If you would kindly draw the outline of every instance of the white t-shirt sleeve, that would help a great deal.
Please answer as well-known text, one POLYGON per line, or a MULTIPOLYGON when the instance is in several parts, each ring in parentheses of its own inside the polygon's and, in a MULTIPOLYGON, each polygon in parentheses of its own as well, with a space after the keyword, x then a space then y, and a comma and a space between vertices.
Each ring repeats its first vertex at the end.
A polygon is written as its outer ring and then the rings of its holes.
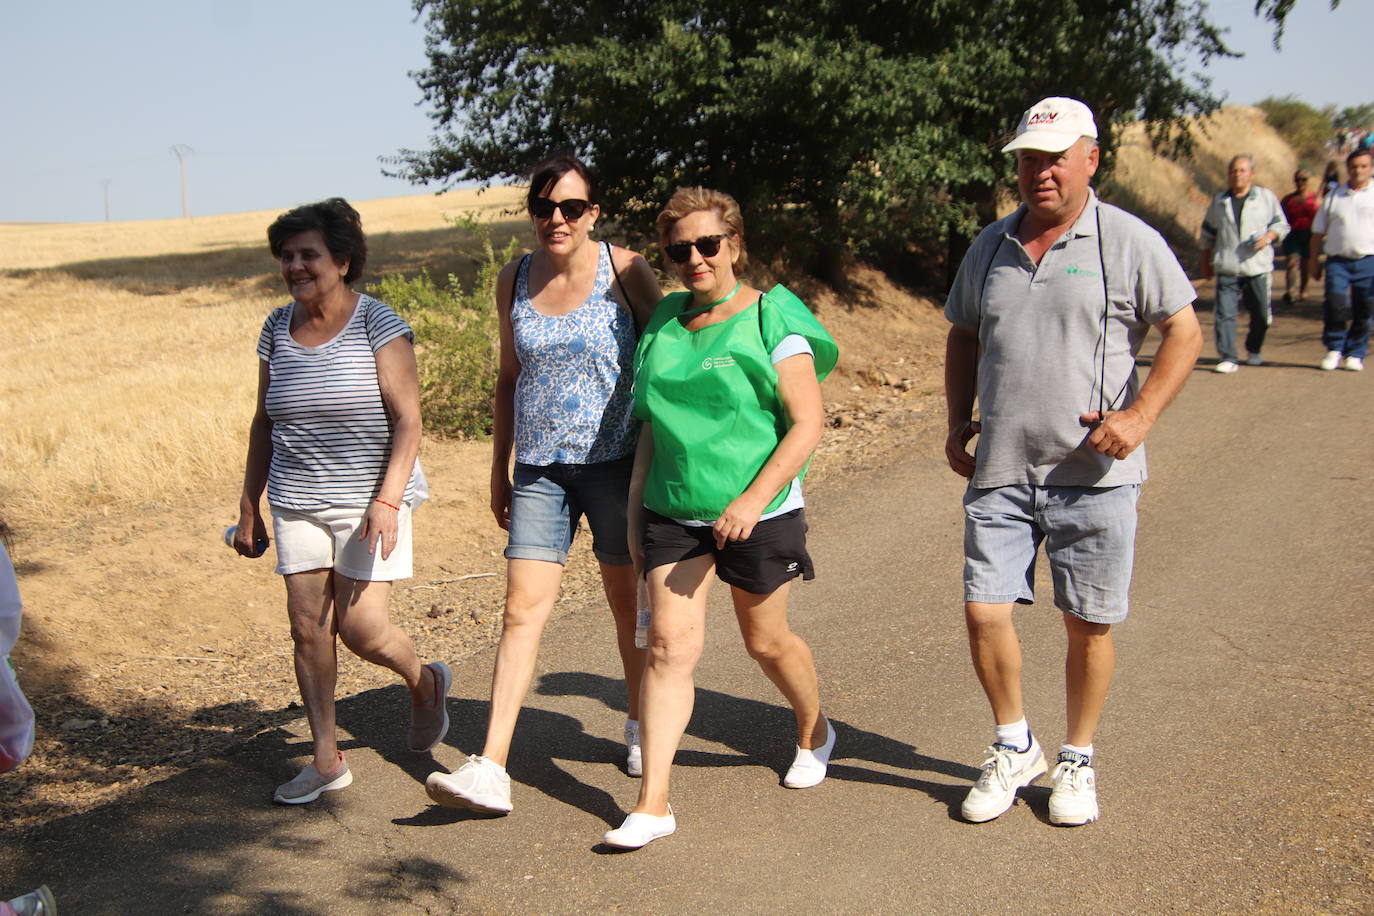
POLYGON ((770 354, 771 362, 775 365, 785 359, 798 354, 807 354, 814 357, 814 350, 805 337, 799 334, 789 334, 780 341, 770 354))

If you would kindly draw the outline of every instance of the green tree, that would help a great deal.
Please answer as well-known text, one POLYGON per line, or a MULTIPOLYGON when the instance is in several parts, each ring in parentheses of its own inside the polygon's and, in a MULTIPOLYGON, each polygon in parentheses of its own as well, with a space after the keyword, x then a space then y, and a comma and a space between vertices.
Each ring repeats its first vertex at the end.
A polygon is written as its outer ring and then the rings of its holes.
POLYGON ((1335 113, 1331 120, 1331 126, 1338 129, 1343 128, 1366 128, 1374 123, 1374 104, 1368 103, 1355 106, 1348 106, 1335 113))
MULTIPOLYGON (((1273 23, 1274 27, 1273 44, 1276 49, 1280 47, 1286 21, 1296 5, 1297 0, 1256 0, 1254 7, 1256 15, 1273 23)), ((1341 0, 1329 0, 1329 9, 1334 10, 1339 6, 1341 0)))
POLYGON ((1267 121, 1298 154, 1300 159, 1311 162, 1320 162, 1325 156, 1325 145, 1333 136, 1333 109, 1320 110, 1292 95, 1278 97, 1269 97, 1262 100, 1256 106, 1264 112, 1267 121))
POLYGON ((701 184, 730 191, 746 209, 752 248, 766 257, 782 252, 833 282, 845 252, 876 258, 890 265, 924 263, 948 241, 955 259, 977 223, 987 219, 1007 163, 997 150, 1025 106, 1046 95, 1072 95, 1097 111, 1107 161, 1120 126, 1143 118, 1157 138, 1185 142, 1178 120, 1215 109, 1218 101, 1188 62, 1230 54, 1199 0, 814 0, 785 5, 742 3, 707 5, 670 0, 592 0, 578 5, 535 0, 415 0, 426 21, 428 66, 415 75, 438 129, 429 150, 405 150, 391 162, 392 172, 419 182, 492 181, 517 174, 552 149, 571 149, 595 165, 606 184, 605 210, 628 228, 643 231, 676 185, 701 184))

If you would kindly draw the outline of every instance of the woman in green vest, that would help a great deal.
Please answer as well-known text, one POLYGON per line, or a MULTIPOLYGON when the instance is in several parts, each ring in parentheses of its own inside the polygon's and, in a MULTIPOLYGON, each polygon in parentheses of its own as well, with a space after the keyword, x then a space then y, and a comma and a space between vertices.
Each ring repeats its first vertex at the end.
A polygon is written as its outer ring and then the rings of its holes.
POLYGON ((782 783, 791 788, 811 787, 823 780, 836 736, 821 711, 816 671, 809 646, 788 627, 786 612, 791 579, 814 577, 806 547, 801 478, 824 427, 820 381, 836 365, 836 343, 797 297, 780 285, 765 294, 736 277, 744 259, 743 222, 737 202, 726 193, 687 187, 676 192, 656 221, 660 244, 686 291, 665 296, 646 327, 635 356, 635 415, 643 421, 629 497, 631 549, 647 578, 653 613, 640 705, 643 780, 637 804, 622 826, 604 835, 607 846, 633 849, 674 832, 676 824, 668 799, 670 765, 694 706, 693 672, 702 650, 707 597, 714 574, 730 585, 737 618, 747 649, 792 706, 797 720, 796 756, 782 783))

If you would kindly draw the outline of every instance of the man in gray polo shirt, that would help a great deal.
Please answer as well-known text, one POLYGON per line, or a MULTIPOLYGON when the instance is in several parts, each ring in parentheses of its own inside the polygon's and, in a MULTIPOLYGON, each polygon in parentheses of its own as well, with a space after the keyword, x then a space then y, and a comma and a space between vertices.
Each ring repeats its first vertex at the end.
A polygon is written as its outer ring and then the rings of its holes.
POLYGON ((995 715, 995 735, 982 771, 961 807, 966 820, 991 821, 1012 806, 1017 790, 1047 771, 1040 745, 1030 732, 1022 702, 1020 646, 1011 616, 1015 603, 1032 604, 1035 557, 1043 542, 1067 635, 1066 691, 1067 735, 1054 771, 1048 816, 1057 825, 1080 825, 1098 818, 1092 741, 1115 665, 1111 626, 1126 617, 1139 487, 1147 475, 1142 440, 1187 379, 1202 346, 1191 283, 1159 234, 1127 212, 1099 202, 1088 185, 1098 165, 1097 129, 1090 109, 1074 99, 1047 98, 1027 111, 1005 152, 1015 152, 1022 207, 981 231, 960 266, 944 311, 952 324, 947 341, 946 390, 949 424, 946 454, 953 471, 970 479, 965 504, 965 615, 974 666, 995 715), (1135 356, 1151 326, 1163 337, 1143 386, 1136 377, 1135 356), (966 449, 977 434, 976 456, 966 449))

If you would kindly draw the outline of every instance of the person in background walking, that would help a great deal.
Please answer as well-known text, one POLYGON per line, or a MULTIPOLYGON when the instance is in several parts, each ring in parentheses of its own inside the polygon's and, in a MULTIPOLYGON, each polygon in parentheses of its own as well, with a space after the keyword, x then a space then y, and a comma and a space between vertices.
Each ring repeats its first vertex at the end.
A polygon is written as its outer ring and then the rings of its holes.
POLYGON ((1219 360, 1213 371, 1224 374, 1237 372, 1239 361, 1236 345, 1237 303, 1243 301, 1250 316, 1246 342, 1247 365, 1261 366, 1263 342, 1272 319, 1271 290, 1275 244, 1286 236, 1289 228, 1277 197, 1268 189, 1253 183, 1253 157, 1239 154, 1228 163, 1228 188, 1214 197, 1205 215, 1200 234, 1200 272, 1203 279, 1216 278, 1214 337, 1219 360))
POLYGON ((1305 301, 1310 269, 1309 262, 1311 230, 1313 219, 1319 206, 1317 194, 1312 188, 1312 175, 1306 168, 1299 168, 1293 177, 1295 190, 1282 198, 1281 203, 1290 231, 1283 241, 1282 251, 1284 255, 1285 292, 1283 299, 1286 304, 1305 301), (1298 289, 1296 299, 1294 293, 1296 276, 1298 289))
POLYGON ((1309 258, 1311 276, 1315 280, 1321 280, 1323 268, 1319 255, 1326 254, 1323 342, 1327 350, 1320 364, 1321 370, 1361 371, 1368 347, 1371 319, 1371 303, 1374 299, 1374 187, 1371 183, 1371 165, 1374 155, 1370 150, 1356 150, 1347 157, 1347 183, 1339 187, 1323 201, 1313 221, 1309 258))

